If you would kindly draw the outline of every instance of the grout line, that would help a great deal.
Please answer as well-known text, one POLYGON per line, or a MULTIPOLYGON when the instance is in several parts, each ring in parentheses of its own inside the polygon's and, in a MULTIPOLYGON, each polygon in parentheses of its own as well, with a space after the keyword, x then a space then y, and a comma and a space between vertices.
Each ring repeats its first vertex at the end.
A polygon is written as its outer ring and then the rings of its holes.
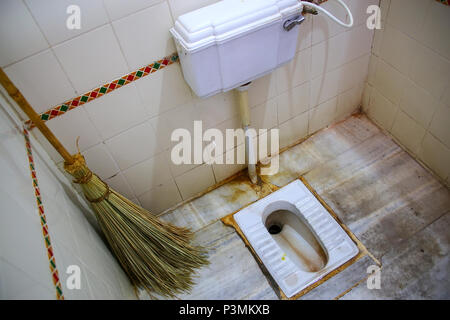
MULTIPOLYGON (((152 7, 154 7, 166 1, 166 0, 159 0, 158 2, 150 4, 151 5, 146 5, 143 7, 129 13, 119 18, 113 19, 111 18, 110 14, 106 8, 106 6, 103 1, 103 3, 105 8, 105 10, 107 14, 108 20, 112 25, 112 22, 118 21, 125 18, 130 16, 141 12, 152 7)), ((120 0, 125 2, 127 0, 120 0)), ((167 0, 167 2, 170 1, 168 0, 167 0)))
POLYGON ((348 289, 343 292, 334 298, 332 299, 334 300, 338 300, 345 296, 347 294, 355 288, 365 281, 367 281, 368 277, 367 275, 366 277, 362 279, 356 283, 348 289))

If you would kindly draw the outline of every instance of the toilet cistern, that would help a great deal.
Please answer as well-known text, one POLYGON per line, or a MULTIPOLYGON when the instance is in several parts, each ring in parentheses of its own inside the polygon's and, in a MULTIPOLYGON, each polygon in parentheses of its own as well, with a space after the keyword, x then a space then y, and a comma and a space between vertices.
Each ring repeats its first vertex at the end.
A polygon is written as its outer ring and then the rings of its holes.
POLYGON ((324 8, 311 2, 294 0, 224 0, 179 16, 174 26, 170 31, 174 39, 179 56, 184 78, 198 97, 206 97, 231 90, 265 75, 292 60, 296 53, 299 32, 301 24, 304 19, 302 12, 321 12, 340 25, 350 28, 353 24, 353 17, 347 5, 341 0, 334 0, 346 10, 349 22, 345 23, 339 20, 324 8))

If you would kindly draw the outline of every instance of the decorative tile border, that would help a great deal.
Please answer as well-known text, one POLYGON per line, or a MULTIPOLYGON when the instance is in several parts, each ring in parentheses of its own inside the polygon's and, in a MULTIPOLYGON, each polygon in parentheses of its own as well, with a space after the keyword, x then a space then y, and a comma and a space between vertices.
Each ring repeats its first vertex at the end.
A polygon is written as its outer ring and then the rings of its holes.
MULTIPOLYGON (((139 69, 111 82, 105 84, 97 88, 65 102, 46 111, 40 114, 40 117, 44 122, 64 114, 69 111, 84 104, 100 97, 113 91, 130 83, 162 69, 178 61, 179 59, 177 52, 171 55, 163 58, 139 69)), ((29 120, 24 123, 28 129, 32 129, 35 125, 29 120)))
POLYGON ((54 284, 56 292, 56 300, 64 300, 64 297, 61 285, 51 242, 46 219, 37 177, 35 169, 35 165, 32 153, 31 142, 30 144, 29 134, 28 130, 24 127, 23 131, 29 164, 30 171, 37 205, 44 239, 45 246, 46 246, 49 263, 49 267, 51 272, 53 284, 54 284))

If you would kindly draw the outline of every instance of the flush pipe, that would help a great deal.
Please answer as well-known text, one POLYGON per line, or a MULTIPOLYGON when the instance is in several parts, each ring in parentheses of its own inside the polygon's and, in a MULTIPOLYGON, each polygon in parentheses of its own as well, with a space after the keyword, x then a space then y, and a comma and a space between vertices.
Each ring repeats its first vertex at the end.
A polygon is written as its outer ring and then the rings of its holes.
POLYGON ((248 99, 248 90, 252 82, 250 82, 240 87, 236 88, 238 95, 239 104, 242 126, 244 130, 245 134, 245 158, 247 162, 248 166, 248 172, 250 180, 254 184, 258 184, 258 178, 256 168, 256 158, 255 149, 253 145, 255 140, 247 134, 250 128, 250 113, 248 99))
POLYGON ((316 10, 321 12, 340 25, 348 28, 352 27, 354 23, 354 19, 350 9, 349 8, 342 0, 334 0, 337 1, 339 5, 345 9, 348 15, 349 21, 350 22, 346 23, 340 20, 333 15, 325 9, 322 7, 314 3, 306 1, 298 1, 304 6, 313 8, 316 10))

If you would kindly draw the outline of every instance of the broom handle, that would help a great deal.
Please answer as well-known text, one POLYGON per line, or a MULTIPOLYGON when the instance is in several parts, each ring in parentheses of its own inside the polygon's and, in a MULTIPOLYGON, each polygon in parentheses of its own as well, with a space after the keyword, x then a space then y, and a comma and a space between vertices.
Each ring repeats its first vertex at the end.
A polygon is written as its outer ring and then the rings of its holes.
POLYGON ((74 159, 72 156, 56 137, 53 133, 40 118, 36 112, 17 88, 12 82, 3 70, 4 69, 0 68, 0 83, 6 90, 12 99, 17 103, 20 108, 30 119, 34 124, 40 131, 49 142, 63 158, 67 164, 74 164, 74 159))

